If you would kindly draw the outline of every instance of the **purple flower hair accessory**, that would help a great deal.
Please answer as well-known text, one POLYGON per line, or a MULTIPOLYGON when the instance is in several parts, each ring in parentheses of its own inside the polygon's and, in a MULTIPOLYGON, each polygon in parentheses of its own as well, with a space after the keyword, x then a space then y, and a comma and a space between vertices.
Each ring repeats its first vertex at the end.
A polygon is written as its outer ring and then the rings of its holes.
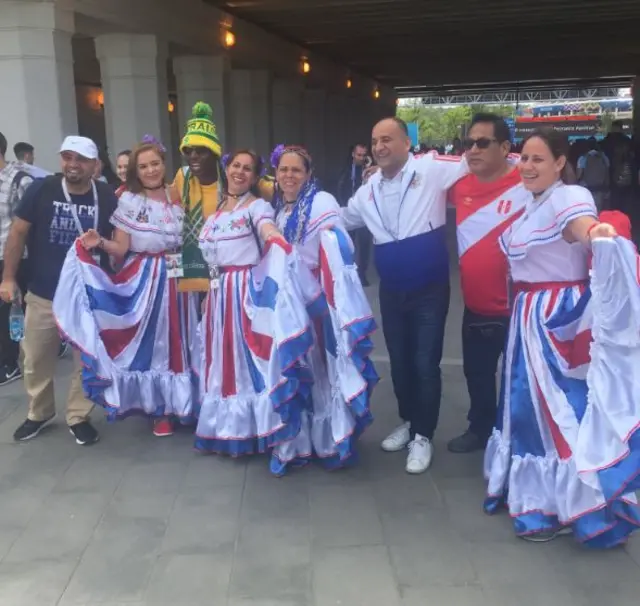
POLYGON ((147 145, 153 145, 157 146, 160 151, 164 153, 167 151, 165 146, 157 139, 153 135, 149 134, 145 134, 142 138, 141 143, 147 145))
POLYGON ((285 144, 278 144, 274 149, 271 154, 270 159, 271 166, 276 169, 282 156, 285 150, 285 144))
POLYGON ((221 166, 223 170, 226 170, 230 157, 230 154, 228 153, 223 155, 220 161, 221 166))

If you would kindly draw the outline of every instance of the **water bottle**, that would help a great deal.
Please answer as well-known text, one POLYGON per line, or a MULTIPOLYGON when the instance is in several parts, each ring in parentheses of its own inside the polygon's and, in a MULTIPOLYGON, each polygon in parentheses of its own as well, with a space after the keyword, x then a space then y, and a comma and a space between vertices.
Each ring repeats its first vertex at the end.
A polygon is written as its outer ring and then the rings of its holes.
POLYGON ((16 342, 20 342, 24 337, 24 315, 22 307, 18 299, 14 299, 11 305, 11 309, 9 315, 9 331, 11 339, 16 342))

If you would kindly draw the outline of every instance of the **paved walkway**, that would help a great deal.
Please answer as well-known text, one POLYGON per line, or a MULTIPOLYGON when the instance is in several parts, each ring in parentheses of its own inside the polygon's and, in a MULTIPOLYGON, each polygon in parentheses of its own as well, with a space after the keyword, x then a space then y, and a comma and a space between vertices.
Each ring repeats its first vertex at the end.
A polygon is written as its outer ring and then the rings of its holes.
MULTIPOLYGON (((360 466, 331 474, 312 467, 296 471, 281 480, 270 477, 265 459, 231 460, 194 454, 187 431, 168 439, 154 439, 144 421, 134 419, 108 426, 97 411, 93 414, 103 439, 95 447, 77 447, 61 420, 31 443, 14 445, 11 435, 25 415, 25 397, 21 383, 4 387, 0 393, 0 606, 428 606, 603 606, 637 606, 640 599, 640 540, 606 553, 585 551, 567 537, 548 544, 529 544, 514 538, 506 515, 489 518, 482 513, 481 455, 450 455, 445 442, 464 428, 467 400, 460 361, 459 332, 461 308, 458 296, 453 296, 443 369, 445 389, 434 462, 429 473, 415 477, 404 474, 404 453, 386 454, 379 449, 379 441, 397 420, 384 348, 377 349, 378 368, 383 378, 374 398, 376 421, 362 440, 360 466)), ((71 361, 60 362, 59 401, 63 403, 71 361)))

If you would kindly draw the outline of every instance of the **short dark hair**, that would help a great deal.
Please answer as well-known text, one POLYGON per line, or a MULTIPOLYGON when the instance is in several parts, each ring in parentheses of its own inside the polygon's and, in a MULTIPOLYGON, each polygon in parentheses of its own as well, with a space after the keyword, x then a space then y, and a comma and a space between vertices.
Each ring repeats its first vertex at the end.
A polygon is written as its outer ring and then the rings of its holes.
POLYGON ((507 142, 511 143, 511 132, 504 118, 496 114, 488 112, 479 112, 474 115, 471 122, 470 128, 479 123, 489 123, 493 125, 494 132, 494 136, 499 143, 507 142))
POLYGON ((0 156, 4 157, 6 155, 7 147, 8 144, 5 136, 0 132, 0 156))
POLYGON ((406 136, 409 136, 409 132, 407 124, 404 120, 396 116, 389 116, 382 119, 375 123, 378 124, 386 120, 390 120, 396 123, 406 136))
POLYGON ((34 153, 34 146, 26 142, 19 142, 14 145, 13 149, 15 157, 20 160, 28 153, 34 153))

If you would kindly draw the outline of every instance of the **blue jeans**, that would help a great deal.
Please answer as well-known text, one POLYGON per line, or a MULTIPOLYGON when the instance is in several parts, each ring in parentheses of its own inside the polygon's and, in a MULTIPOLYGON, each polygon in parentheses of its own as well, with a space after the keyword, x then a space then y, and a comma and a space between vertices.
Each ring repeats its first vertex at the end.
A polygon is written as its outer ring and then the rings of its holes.
POLYGON ((384 336, 390 358, 392 381, 401 419, 411 424, 411 436, 417 434, 432 439, 438 422, 442 390, 440 363, 442 358, 444 334, 450 296, 449 282, 431 284, 422 289, 405 293, 387 290, 380 286, 380 303, 384 336))

